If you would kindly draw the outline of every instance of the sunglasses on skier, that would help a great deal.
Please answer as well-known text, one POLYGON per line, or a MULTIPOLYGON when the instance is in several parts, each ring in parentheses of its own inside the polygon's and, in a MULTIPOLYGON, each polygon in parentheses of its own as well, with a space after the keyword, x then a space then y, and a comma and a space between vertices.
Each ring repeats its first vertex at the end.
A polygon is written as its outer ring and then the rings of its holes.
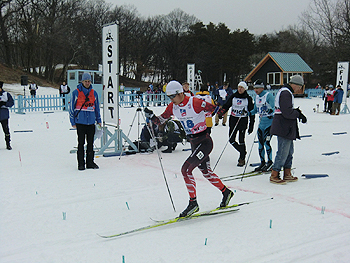
POLYGON ((175 93, 177 94, 167 95, 169 99, 174 99, 178 94, 179 93, 175 93))

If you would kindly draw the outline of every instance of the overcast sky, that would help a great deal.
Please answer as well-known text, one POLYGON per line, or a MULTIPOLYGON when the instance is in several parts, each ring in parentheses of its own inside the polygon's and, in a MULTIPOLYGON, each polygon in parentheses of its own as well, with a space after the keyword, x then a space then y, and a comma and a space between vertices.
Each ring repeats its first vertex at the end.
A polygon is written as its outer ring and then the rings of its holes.
POLYGON ((233 31, 237 29, 248 29, 250 33, 257 34, 271 33, 285 29, 290 25, 298 25, 300 16, 309 6, 311 0, 199 0, 127 0, 105 0, 115 5, 120 6, 126 4, 134 5, 142 16, 146 17, 150 16, 167 14, 177 8, 179 8, 188 14, 193 15, 206 24, 210 22, 217 24, 221 22, 226 24, 227 27, 233 31))

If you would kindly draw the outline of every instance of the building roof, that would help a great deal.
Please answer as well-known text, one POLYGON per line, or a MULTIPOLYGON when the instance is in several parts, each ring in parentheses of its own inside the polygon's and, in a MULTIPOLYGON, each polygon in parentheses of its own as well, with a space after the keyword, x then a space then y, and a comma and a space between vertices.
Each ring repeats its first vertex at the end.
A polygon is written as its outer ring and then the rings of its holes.
POLYGON ((282 72, 293 72, 312 73, 313 71, 300 56, 296 53, 289 53, 273 52, 269 52, 257 65, 248 75, 245 79, 246 81, 250 80, 265 63, 270 59, 280 68, 282 72))
POLYGON ((296 53, 287 53, 273 52, 269 52, 268 54, 284 72, 302 72, 309 73, 313 72, 313 71, 300 56, 296 53))

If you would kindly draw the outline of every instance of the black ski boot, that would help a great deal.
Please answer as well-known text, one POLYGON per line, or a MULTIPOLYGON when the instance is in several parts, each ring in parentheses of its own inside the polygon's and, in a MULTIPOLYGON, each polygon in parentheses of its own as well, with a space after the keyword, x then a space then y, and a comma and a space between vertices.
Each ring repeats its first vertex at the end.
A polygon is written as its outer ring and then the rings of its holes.
POLYGON ((273 163, 272 161, 268 161, 262 169, 262 172, 266 172, 271 171, 273 163))
POLYGON ((179 217, 186 217, 191 215, 199 211, 199 207, 197 202, 196 199, 190 199, 189 204, 186 209, 182 212, 180 213, 179 217))
POLYGON ((226 187, 225 187, 226 189, 222 192, 223 196, 222 200, 220 204, 220 207, 226 207, 229 203, 231 199, 234 195, 234 193, 226 187))
POLYGON ((265 161, 262 161, 260 165, 256 168, 255 167, 254 172, 260 172, 264 170, 262 170, 266 164, 265 161))

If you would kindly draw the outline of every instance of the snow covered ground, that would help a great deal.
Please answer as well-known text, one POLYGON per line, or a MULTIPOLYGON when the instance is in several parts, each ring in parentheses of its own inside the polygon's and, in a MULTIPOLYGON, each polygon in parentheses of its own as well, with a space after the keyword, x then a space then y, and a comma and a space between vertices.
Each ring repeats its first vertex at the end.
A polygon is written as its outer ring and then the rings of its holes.
MULTIPOLYGON (((76 146, 76 132, 71 130, 67 112, 56 112, 49 114, 35 112, 22 115, 11 113, 10 123, 13 151, 5 150, 5 141, 0 138, 0 262, 127 262, 328 262, 350 262, 350 171, 349 152, 350 114, 337 116, 313 112, 317 104, 323 105, 320 98, 296 98, 295 103, 309 119, 306 125, 299 124, 301 135, 311 135, 295 142, 294 175, 299 177, 299 181, 285 185, 269 184, 269 174, 226 182, 227 186, 236 192, 230 204, 258 200, 241 208, 238 212, 186 221, 112 239, 103 239, 96 234, 110 235, 153 224, 150 218, 165 219, 176 217, 188 204, 187 191, 179 169, 190 152, 185 150, 189 145, 179 145, 172 154, 161 154, 163 166, 176 209, 174 213, 164 181, 157 153, 112 157, 97 156, 96 163, 100 166, 99 170, 77 171, 76 155, 69 152, 76 146), (330 177, 313 179, 304 179, 300 176, 305 173, 326 173, 330 177), (340 153, 327 156, 321 154, 335 151, 340 153), (333 135, 334 132, 348 132, 341 135, 333 135), (34 132, 17 132, 31 129, 34 132)), ((197 182, 198 200, 201 211, 216 208, 221 200, 221 193, 202 177, 197 168, 194 174, 197 182)), ((229 144, 215 170, 220 177, 243 172, 243 168, 236 167, 238 154, 229 144)), ((213 129, 214 150, 211 154, 211 163, 213 167, 228 140, 228 128, 220 125, 213 129)), ((127 134, 136 108, 121 109, 122 130, 127 134)), ((253 147, 249 163, 259 162, 257 146, 253 134, 246 137, 247 148, 253 147)), ((137 137, 137 123, 135 122, 129 137, 134 141, 137 137)), ((275 153, 277 140, 273 137, 272 144, 275 153)), ((153 108, 158 115, 165 108, 153 108)), ((248 166, 247 171, 254 169, 248 166)))

